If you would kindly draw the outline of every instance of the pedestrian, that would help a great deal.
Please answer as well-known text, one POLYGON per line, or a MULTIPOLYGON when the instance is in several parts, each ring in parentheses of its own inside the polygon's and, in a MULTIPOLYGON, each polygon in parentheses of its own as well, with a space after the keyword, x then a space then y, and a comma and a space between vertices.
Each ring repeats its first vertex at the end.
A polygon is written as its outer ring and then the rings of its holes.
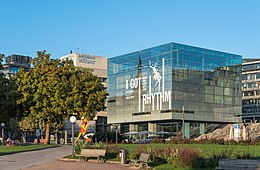
POLYGON ((12 141, 9 137, 7 140, 7 145, 5 146, 11 146, 12 145, 12 141))
POLYGON ((37 144, 40 144, 40 136, 37 136, 37 144))

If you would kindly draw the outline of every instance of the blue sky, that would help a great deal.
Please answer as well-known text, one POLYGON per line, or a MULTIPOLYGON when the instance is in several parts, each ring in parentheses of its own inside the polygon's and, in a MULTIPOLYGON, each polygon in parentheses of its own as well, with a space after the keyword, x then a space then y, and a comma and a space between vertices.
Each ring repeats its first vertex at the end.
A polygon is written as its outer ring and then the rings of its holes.
POLYGON ((243 57, 260 57, 260 0, 217 0, 213 1, 205 0, 97 0, 0 0, 0 52, 6 55, 15 54, 29 55, 35 57, 36 51, 45 50, 55 58, 68 54, 72 50, 77 52, 110 57, 127 53, 171 42, 175 42, 237 54, 243 55, 243 57))

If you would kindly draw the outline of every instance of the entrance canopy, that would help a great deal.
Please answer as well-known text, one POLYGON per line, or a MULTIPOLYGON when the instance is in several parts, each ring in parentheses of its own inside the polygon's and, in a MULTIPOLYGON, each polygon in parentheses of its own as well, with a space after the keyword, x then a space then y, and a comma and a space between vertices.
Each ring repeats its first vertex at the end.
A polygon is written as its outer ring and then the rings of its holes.
POLYGON ((166 134, 170 134, 170 132, 162 131, 158 131, 160 132, 155 132, 155 134, 161 135, 162 133, 162 135, 166 134))

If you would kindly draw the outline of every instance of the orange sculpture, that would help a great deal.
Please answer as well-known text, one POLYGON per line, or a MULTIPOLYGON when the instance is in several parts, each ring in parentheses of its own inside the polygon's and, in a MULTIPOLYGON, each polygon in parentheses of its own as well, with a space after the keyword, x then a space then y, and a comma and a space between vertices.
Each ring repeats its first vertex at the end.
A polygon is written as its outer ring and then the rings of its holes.
POLYGON ((86 118, 82 117, 81 120, 82 118, 82 124, 81 124, 79 133, 74 143, 75 145, 76 143, 80 137, 83 137, 84 139, 87 143, 90 142, 91 142, 91 138, 88 137, 86 133, 87 131, 88 124, 88 120, 86 118))

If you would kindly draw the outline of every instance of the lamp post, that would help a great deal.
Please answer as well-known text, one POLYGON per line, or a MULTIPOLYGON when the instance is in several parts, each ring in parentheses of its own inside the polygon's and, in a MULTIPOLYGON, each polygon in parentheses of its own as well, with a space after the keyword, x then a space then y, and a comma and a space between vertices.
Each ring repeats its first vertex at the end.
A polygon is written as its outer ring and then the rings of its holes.
POLYGON ((2 131, 2 147, 4 144, 4 131, 5 123, 1 123, 2 131))
POLYGON ((70 121, 72 125, 72 156, 74 156, 74 125, 76 121, 76 117, 75 116, 71 116, 70 119, 70 121))
POLYGON ((117 124, 113 124, 114 127, 116 132, 116 145, 118 142, 118 130, 117 130, 119 125, 117 124))
POLYGON ((184 132, 185 134, 185 130, 184 127, 185 129, 184 115, 184 104, 182 107, 182 127, 183 125, 182 132, 182 137, 183 141, 185 137, 184 132))

